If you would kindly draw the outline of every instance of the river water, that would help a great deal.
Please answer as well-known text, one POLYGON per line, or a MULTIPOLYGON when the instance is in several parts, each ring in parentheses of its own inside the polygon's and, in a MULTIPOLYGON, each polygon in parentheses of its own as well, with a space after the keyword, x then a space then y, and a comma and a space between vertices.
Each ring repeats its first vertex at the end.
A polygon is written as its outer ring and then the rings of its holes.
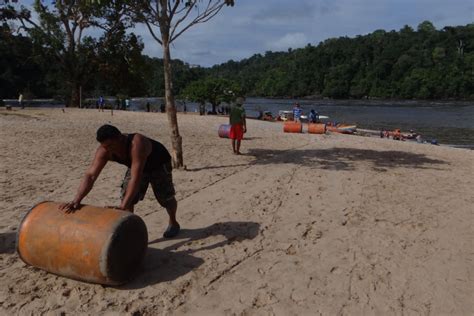
POLYGON ((256 114, 258 110, 270 111, 275 115, 280 110, 291 110, 295 102, 299 102, 304 113, 308 113, 311 109, 315 109, 321 115, 329 116, 329 120, 333 121, 356 124, 358 128, 378 130, 382 129, 391 130, 399 128, 403 131, 413 130, 421 135, 426 140, 436 139, 439 143, 474 149, 474 102, 420 101, 339 100, 292 100, 280 99, 248 98, 244 105, 249 115, 256 114))
MULTIPOLYGON (((376 100, 306 100, 284 99, 247 98, 244 104, 248 117, 257 116, 259 111, 270 111, 276 116, 279 110, 291 110, 295 102, 299 102, 304 114, 308 114, 311 109, 315 109, 321 115, 329 116, 330 121, 356 124, 359 128, 377 130, 383 129, 390 130, 398 128, 406 132, 413 130, 421 135, 427 142, 436 139, 439 143, 460 147, 474 149, 474 102, 442 101, 398 101, 376 100)), ((158 110, 158 105, 163 102, 163 98, 132 98, 130 109, 137 111, 144 111, 146 102, 150 102, 153 110, 158 110)), ((28 102, 27 106, 52 107, 62 107, 62 105, 48 100, 37 100, 28 102)), ((196 103, 186 103, 187 111, 196 112, 198 107, 196 103)), ((183 102, 177 101, 178 112, 183 110, 183 102)), ((7 104, 17 106, 16 100, 5 100, 7 104)), ((114 104, 114 100, 110 98, 107 103, 114 104)))

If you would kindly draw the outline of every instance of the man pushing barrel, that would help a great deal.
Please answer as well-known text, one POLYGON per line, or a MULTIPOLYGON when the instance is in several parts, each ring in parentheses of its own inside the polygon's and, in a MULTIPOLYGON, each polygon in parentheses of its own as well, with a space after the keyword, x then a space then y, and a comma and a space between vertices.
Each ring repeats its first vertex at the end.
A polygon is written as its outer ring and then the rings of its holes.
POLYGON ((103 125, 98 129, 96 138, 100 145, 97 149, 93 160, 82 180, 75 198, 70 202, 61 205, 60 209, 68 212, 72 212, 78 209, 83 198, 89 193, 100 173, 108 161, 112 161, 128 166, 122 185, 121 196, 121 205, 115 208, 132 212, 134 211, 134 204, 143 199, 150 183, 156 198, 160 205, 166 208, 169 218, 169 224, 163 236, 169 238, 176 236, 180 230, 180 225, 176 220, 177 202, 175 198, 175 191, 172 179, 172 173, 171 156, 165 147, 159 142, 138 133, 124 134, 112 125, 103 125))

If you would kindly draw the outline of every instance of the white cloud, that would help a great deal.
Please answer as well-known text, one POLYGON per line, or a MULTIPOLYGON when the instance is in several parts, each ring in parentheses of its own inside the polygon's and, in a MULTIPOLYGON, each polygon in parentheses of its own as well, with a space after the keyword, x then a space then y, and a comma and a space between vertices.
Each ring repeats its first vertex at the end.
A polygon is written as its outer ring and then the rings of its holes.
POLYGON ((271 50, 279 51, 286 50, 289 48, 299 48, 305 46, 309 41, 305 34, 300 32, 296 33, 290 33, 286 34, 282 37, 275 41, 267 42, 267 47, 271 50))

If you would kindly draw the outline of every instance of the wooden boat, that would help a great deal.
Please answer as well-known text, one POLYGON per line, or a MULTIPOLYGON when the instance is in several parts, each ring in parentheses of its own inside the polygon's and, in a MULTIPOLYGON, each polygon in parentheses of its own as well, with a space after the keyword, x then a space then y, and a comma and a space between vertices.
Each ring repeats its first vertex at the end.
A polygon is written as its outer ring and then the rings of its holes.
POLYGON ((277 120, 284 121, 293 121, 294 117, 293 116, 293 111, 288 111, 280 110, 278 116, 277 120))
POLYGON ((332 124, 327 124, 326 126, 326 130, 330 132, 340 133, 345 134, 352 134, 356 131, 357 127, 356 125, 351 125, 340 123, 342 124, 330 125, 332 124))

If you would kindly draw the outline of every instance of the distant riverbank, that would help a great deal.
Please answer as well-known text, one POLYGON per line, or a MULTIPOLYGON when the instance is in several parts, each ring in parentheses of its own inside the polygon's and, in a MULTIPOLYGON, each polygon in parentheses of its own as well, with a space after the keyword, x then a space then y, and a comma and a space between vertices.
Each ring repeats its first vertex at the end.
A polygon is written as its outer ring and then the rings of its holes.
MULTIPOLYGON (((256 117, 259 111, 270 111, 276 116, 280 110, 291 110, 295 102, 299 102, 304 112, 308 113, 313 108, 323 115, 328 115, 330 121, 344 122, 357 124, 359 128, 378 130, 382 129, 391 130, 399 128, 403 131, 413 130, 419 133, 427 140, 435 139, 440 143, 466 148, 474 148, 474 102, 462 101, 452 101, 438 100, 434 101, 404 100, 323 100, 289 99, 247 98, 244 104, 248 116, 256 117)), ((132 98, 130 102, 130 111, 144 111, 148 102, 150 103, 153 111, 159 111, 159 105, 163 103, 163 98, 132 98)), ((30 107, 64 107, 63 102, 51 100, 30 100, 25 103, 30 107)), ((178 111, 183 111, 185 105, 188 112, 198 112, 198 104, 190 102, 176 101, 178 111)), ((9 104, 15 107, 19 104, 16 100, 5 100, 5 104, 9 104)), ((115 99, 111 97, 106 100, 110 106, 114 106, 115 99)), ((206 110, 210 110, 209 104, 206 110)))

